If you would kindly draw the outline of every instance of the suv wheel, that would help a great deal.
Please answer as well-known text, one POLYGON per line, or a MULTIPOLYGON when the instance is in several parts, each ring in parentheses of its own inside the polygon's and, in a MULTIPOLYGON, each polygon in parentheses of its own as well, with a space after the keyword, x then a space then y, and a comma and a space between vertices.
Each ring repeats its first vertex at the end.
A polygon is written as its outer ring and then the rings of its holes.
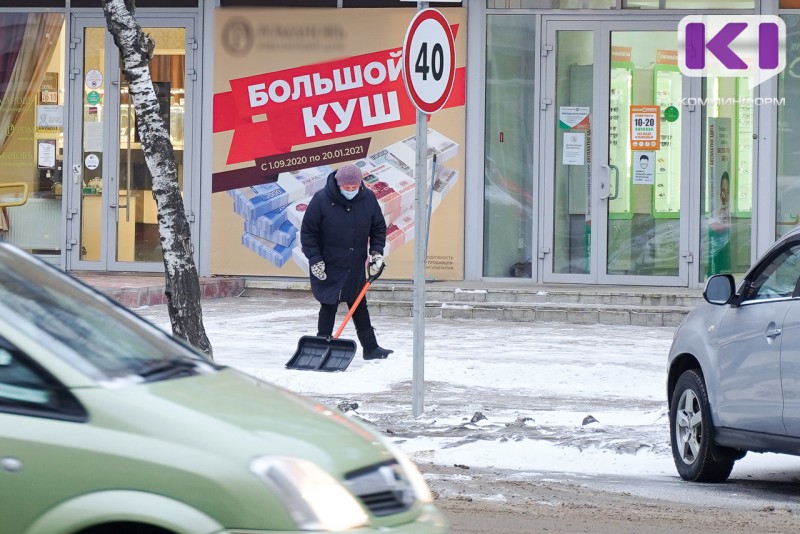
POLYGON ((696 370, 688 370, 681 375, 674 388, 670 410, 670 431, 673 456, 677 470, 682 478, 689 481, 704 482, 724 482, 731 473, 735 460, 742 456, 741 452, 735 450, 717 446, 712 443, 712 435, 713 429, 707 393, 703 378, 696 370))

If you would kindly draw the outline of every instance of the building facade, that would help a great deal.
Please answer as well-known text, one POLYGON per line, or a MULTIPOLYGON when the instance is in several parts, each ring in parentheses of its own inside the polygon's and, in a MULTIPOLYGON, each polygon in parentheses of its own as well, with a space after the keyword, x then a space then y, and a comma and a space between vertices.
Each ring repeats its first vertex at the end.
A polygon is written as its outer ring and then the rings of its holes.
MULTIPOLYGON (((701 287, 710 273, 742 273, 775 239, 800 222, 800 172, 793 159, 800 133, 800 2, 789 0, 472 0, 437 4, 454 29, 456 85, 445 108, 430 117, 428 149, 439 157, 433 173, 428 256, 429 279, 514 279, 521 282, 701 287), (786 25, 786 59, 784 71, 755 86, 745 77, 684 77, 677 66, 683 18, 689 15, 779 16, 786 25)), ((138 0, 137 19, 158 45, 150 70, 175 151, 200 274, 301 277, 304 269, 296 234, 305 199, 320 186, 319 177, 345 161, 360 160, 382 196, 392 238, 389 278, 412 278, 414 188, 403 173, 414 153, 412 110, 403 91, 397 53, 417 4, 403 1, 138 0)), ((162 269, 155 206, 118 53, 106 29, 99 0, 0 0, 0 206, 0 235, 67 270, 156 272, 162 269)))

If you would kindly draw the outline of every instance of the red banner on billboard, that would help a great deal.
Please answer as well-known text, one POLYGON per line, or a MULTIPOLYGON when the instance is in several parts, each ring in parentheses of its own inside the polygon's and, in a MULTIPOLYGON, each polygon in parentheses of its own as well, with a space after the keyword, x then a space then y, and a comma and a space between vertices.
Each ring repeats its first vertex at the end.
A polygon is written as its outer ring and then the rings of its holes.
MULTIPOLYGON (((234 131, 226 163, 230 165, 290 152, 295 146, 362 134, 388 128, 415 124, 416 110, 407 95, 401 73, 401 48, 396 48, 310 65, 230 80, 231 91, 214 95, 213 133, 234 131)), ((465 105, 465 67, 456 69, 454 88, 444 108, 465 105)), ((457 25, 452 28, 457 33, 457 25)))

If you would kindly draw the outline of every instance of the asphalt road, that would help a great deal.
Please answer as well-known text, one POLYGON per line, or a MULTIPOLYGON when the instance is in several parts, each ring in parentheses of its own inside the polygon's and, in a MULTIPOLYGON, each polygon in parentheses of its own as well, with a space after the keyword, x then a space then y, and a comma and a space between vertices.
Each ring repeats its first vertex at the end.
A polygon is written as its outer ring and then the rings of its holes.
POLYGON ((482 534, 552 532, 558 533, 671 534, 678 532, 727 533, 795 533, 800 531, 800 469, 790 472, 767 474, 754 478, 732 479, 724 484, 696 484, 684 482, 677 477, 576 476, 553 472, 545 475, 527 476, 516 472, 448 466, 420 465, 435 495, 437 504, 449 517, 453 534, 482 534))

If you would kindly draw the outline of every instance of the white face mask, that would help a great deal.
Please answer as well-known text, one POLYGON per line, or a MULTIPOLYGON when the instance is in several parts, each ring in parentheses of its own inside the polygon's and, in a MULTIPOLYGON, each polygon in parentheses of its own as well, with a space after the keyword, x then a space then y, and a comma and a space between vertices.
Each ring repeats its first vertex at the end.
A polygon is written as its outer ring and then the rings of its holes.
POLYGON ((346 198, 346 199, 351 200, 355 197, 359 190, 357 189, 353 191, 348 191, 341 188, 340 189, 341 194, 346 198))

